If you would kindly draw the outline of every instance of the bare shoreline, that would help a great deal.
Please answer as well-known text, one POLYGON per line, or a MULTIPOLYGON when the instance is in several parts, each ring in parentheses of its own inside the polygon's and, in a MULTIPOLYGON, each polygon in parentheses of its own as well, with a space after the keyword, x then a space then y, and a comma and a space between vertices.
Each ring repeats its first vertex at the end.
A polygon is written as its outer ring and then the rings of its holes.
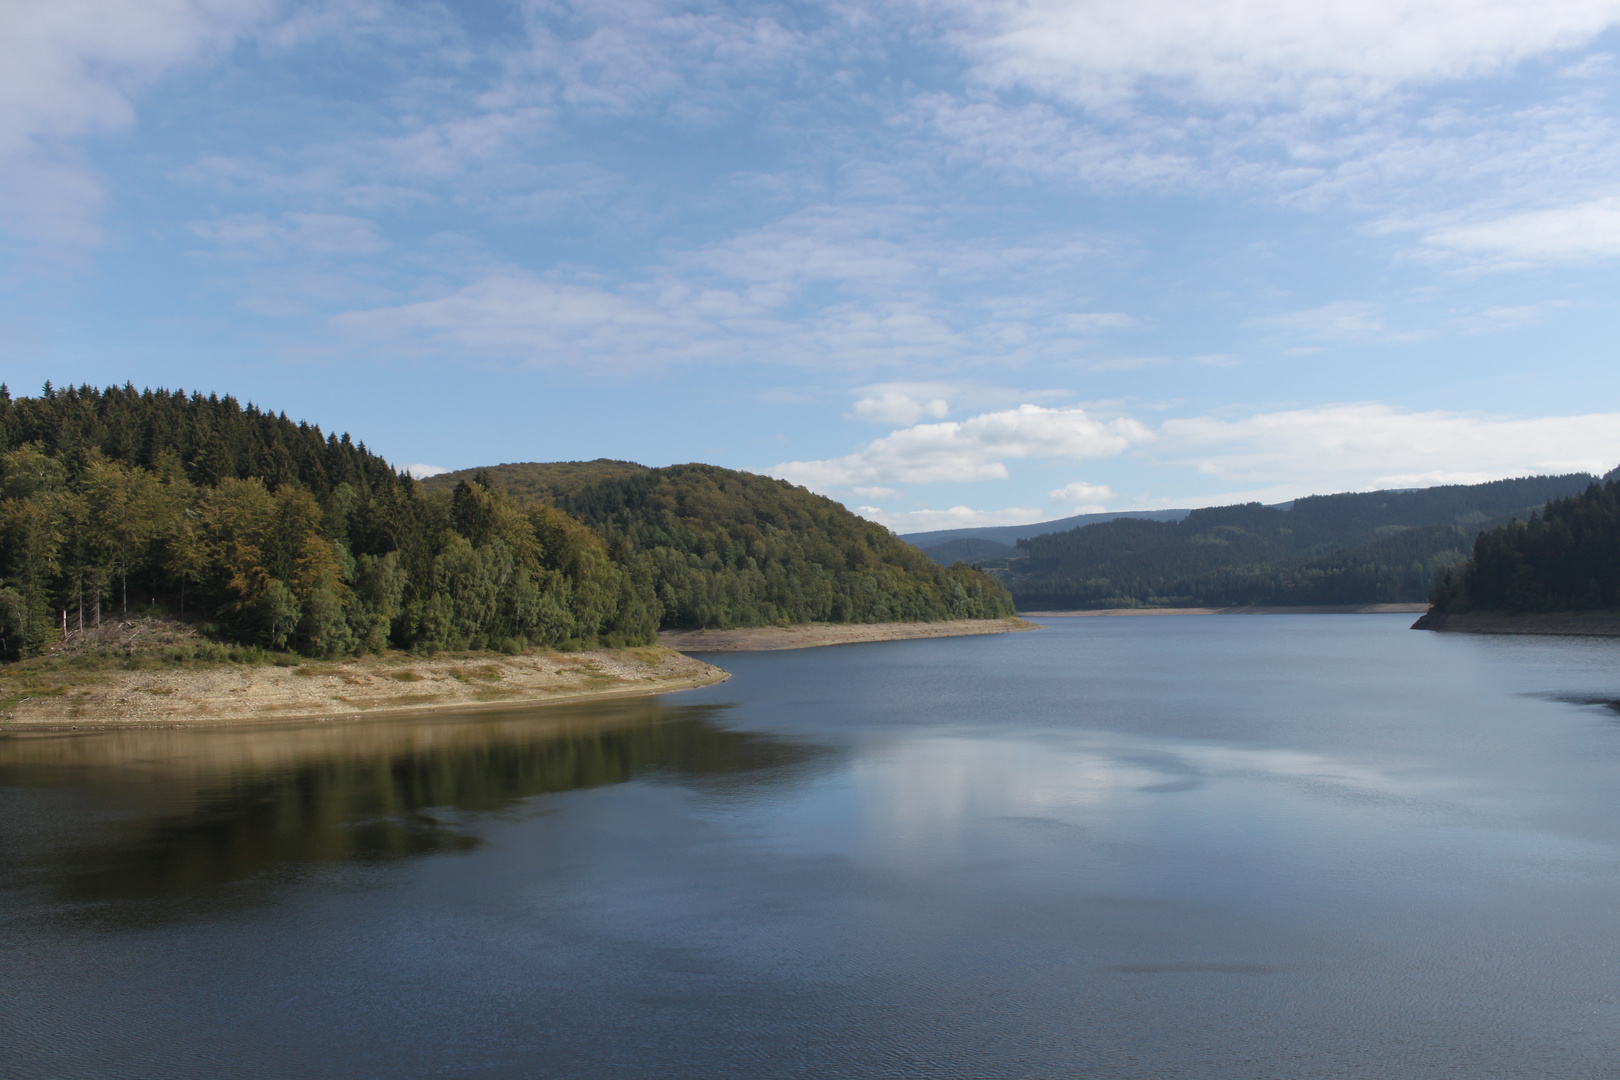
POLYGON ((1355 605, 1210 607, 1180 608, 1125 608, 1019 612, 1020 617, 1039 618, 1064 617, 1104 617, 1170 615, 1359 614, 1408 614, 1426 612, 1429 605, 1418 603, 1387 603, 1355 605))
POLYGON ((114 669, 79 678, 62 671, 64 685, 10 704, 0 725, 0 734, 72 730, 239 726, 476 711, 660 694, 712 684, 730 677, 724 670, 664 647, 645 648, 567 653, 533 652, 516 656, 485 654, 427 659, 396 654, 332 662, 309 662, 293 667, 223 664, 204 667, 114 669))
POLYGON ((803 624, 785 627, 760 627, 723 630, 688 630, 664 631, 659 634, 660 644, 683 652, 728 652, 788 650, 850 643, 996 634, 1040 629, 1039 625, 1016 618, 857 624, 803 624))

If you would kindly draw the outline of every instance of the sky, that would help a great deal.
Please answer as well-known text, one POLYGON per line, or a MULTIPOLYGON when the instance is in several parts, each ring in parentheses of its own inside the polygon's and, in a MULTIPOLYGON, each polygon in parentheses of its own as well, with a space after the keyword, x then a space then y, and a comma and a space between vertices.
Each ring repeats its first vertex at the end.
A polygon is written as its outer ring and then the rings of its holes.
POLYGON ((353 437, 417 474, 511 461, 616 458, 656 465, 703 460, 803 483, 900 532, 1046 520, 1081 512, 1183 507, 1616 467, 1620 460, 1620 0, 890 0, 886 3, 183 0, 0 0, 0 373, 15 396, 62 384, 125 384, 228 394, 353 437))

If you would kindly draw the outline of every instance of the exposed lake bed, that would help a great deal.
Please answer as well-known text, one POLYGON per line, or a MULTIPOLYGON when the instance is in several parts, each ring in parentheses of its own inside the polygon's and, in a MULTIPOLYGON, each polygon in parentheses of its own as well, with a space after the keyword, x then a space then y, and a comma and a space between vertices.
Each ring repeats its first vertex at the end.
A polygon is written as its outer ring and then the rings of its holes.
POLYGON ((1609 928, 1620 890, 1620 642, 1410 634, 1405 616, 1276 616, 1265 620, 1061 619, 1040 633, 727 655, 732 681, 660 699, 305 728, 152 732, 164 745, 116 745, 126 733, 76 733, 0 741, 0 813, 6 824, 0 1069, 5 1075, 906 1076, 1609 1076, 1620 1049, 1619 948, 1609 928))

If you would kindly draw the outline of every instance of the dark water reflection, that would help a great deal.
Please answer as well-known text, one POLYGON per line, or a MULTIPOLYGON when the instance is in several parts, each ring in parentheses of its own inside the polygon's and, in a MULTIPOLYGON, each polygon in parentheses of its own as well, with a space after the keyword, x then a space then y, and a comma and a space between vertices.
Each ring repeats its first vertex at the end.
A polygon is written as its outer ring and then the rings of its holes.
POLYGON ((477 830, 478 817, 508 811, 536 797, 658 777, 724 792, 782 781, 827 755, 824 750, 776 737, 729 730, 718 725, 723 707, 613 702, 526 713, 210 731, 157 731, 26 737, 0 742, 0 787, 118 794, 127 809, 113 816, 67 808, 66 819, 33 844, 14 836, 5 876, 11 885, 40 881, 63 901, 91 904, 79 914, 112 919, 185 918, 229 900, 243 905, 271 902, 281 896, 277 881, 299 881, 320 866, 470 851, 484 843, 477 830))
POLYGON ((725 656, 731 682, 657 701, 561 711, 284 729, 88 734, 0 742, 0 1077, 884 1077, 1377 1078, 1620 1077, 1620 641, 1471 638, 1408 632, 1401 617, 1270 616, 1060 620, 1041 633, 725 656))

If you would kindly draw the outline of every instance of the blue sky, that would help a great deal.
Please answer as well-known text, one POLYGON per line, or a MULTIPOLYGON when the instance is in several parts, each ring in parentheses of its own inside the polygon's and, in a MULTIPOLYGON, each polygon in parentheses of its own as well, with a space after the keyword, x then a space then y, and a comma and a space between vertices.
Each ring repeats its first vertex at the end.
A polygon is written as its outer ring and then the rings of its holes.
POLYGON ((0 361, 14 394, 54 383, 159 385, 228 393, 360 438, 398 464, 427 468, 609 456, 658 465, 695 459, 784 476, 900 530, 1027 522, 1070 514, 1607 468, 1620 464, 1620 121, 1620 0, 1086 0, 923 0, 874 4, 280 2, 276 0, 17 0, 0 21, 0 361))

